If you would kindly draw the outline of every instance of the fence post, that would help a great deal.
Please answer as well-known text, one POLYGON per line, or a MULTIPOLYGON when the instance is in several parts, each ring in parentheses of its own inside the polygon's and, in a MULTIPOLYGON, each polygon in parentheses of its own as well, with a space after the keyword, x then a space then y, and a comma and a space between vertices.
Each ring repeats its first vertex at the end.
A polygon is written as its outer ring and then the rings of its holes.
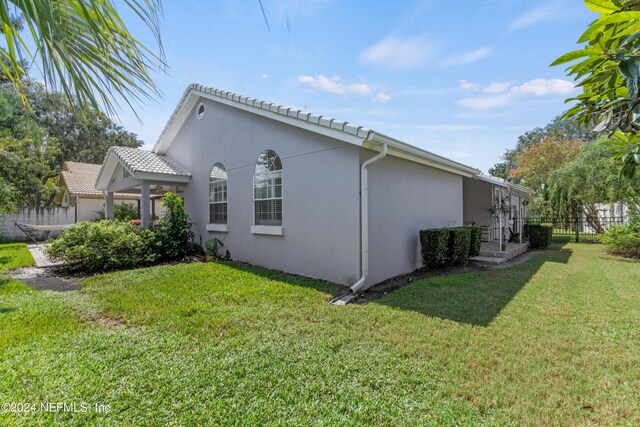
POLYGON ((579 243, 579 219, 577 216, 575 219, 575 231, 576 243, 579 243))

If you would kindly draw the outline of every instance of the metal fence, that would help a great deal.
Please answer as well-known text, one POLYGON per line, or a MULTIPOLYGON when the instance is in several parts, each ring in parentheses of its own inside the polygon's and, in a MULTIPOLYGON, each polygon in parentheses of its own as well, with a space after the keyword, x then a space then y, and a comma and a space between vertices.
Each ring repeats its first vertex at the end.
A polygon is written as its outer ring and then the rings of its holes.
POLYGON ((597 217, 586 216, 574 218, 550 217, 530 217, 526 219, 526 224, 549 224, 553 226, 553 233, 554 237, 566 237, 576 242, 594 243, 599 241, 599 236, 608 230, 611 226, 624 224, 628 221, 626 217, 597 217))

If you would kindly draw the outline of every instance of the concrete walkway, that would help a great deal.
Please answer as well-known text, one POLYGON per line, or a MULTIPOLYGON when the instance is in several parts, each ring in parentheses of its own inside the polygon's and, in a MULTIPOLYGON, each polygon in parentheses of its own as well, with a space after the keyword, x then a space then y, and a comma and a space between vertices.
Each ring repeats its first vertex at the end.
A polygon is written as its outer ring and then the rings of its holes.
POLYGON ((61 266, 64 262, 54 262, 47 258, 44 253, 43 246, 39 244, 31 244, 27 246, 35 262, 36 267, 43 268, 61 266))

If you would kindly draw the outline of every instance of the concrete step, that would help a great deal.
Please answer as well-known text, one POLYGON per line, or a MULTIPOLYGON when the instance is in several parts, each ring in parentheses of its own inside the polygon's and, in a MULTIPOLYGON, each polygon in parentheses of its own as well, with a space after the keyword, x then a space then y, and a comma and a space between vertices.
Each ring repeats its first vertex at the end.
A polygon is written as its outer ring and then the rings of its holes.
POLYGON ((470 258, 470 260, 488 264, 492 264, 494 265, 501 264, 507 261, 507 259, 503 257, 499 257, 485 256, 480 255, 480 256, 470 258))

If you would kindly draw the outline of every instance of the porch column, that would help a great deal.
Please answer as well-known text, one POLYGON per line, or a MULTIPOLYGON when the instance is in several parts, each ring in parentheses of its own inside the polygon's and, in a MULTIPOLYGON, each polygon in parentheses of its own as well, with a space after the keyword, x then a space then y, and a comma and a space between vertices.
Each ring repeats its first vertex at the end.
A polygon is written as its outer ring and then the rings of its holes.
POLYGON ((150 187, 148 182, 143 181, 141 187, 141 196, 140 200, 141 206, 141 226, 144 228, 148 227, 150 223, 150 187))
POLYGON ((106 191, 105 196, 105 218, 108 219, 112 219, 113 217, 113 207, 114 203, 113 192, 106 191))

